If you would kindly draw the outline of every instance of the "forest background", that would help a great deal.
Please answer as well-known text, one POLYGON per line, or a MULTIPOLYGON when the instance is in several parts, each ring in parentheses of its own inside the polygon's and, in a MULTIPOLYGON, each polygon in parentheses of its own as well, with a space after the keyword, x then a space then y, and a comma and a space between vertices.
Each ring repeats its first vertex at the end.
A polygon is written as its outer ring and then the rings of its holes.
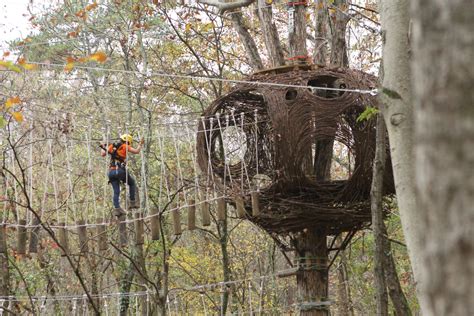
MULTIPOLYGON (((28 37, 12 41, 3 53, 1 79, 1 97, 5 100, 1 121, 3 178, 3 220, 34 222, 36 213, 53 225, 70 220, 91 222, 109 217, 110 193, 105 176, 106 162, 97 155, 97 142, 115 139, 119 133, 128 132, 145 139, 145 147, 139 158, 132 160, 130 168, 140 182, 142 203, 148 213, 154 208, 164 210, 183 179, 193 179, 196 168, 192 158, 195 120, 211 102, 225 94, 233 85, 231 80, 243 78, 252 71, 296 62, 288 30, 288 8, 286 3, 261 1, 237 11, 217 12, 215 7, 193 2, 125 1, 88 2, 84 1, 64 1, 47 9, 28 13, 35 32, 28 37), (265 13, 271 13, 274 28, 281 37, 280 55, 271 55, 265 28, 265 13), (248 53, 255 49, 262 52, 261 58, 248 53), (167 188, 167 194, 161 195, 164 181, 167 188)), ((252 224, 229 213, 224 222, 212 217, 212 225, 174 236, 170 216, 162 216, 161 240, 138 242, 131 239, 128 247, 120 247, 121 240, 111 237, 107 249, 99 252, 99 237, 89 230, 90 251, 63 256, 64 246, 46 231, 39 234, 37 251, 24 254, 9 247, 2 261, 2 299, 14 295, 18 300, 3 300, 4 309, 19 312, 39 313, 46 308, 50 313, 67 314, 72 312, 164 314, 249 313, 284 314, 294 312, 297 301, 296 279, 279 277, 295 259, 292 253, 281 252, 277 241, 252 224), (129 295, 106 295, 110 293, 133 293, 129 295), (62 298, 49 300, 40 297, 62 298)), ((378 75, 383 47, 377 1, 329 1, 308 2, 304 16, 308 57, 312 61, 335 66, 346 66, 378 75), (326 29, 324 38, 319 37, 321 24, 326 29)), ((344 250, 338 252, 329 272, 329 298, 333 302, 332 313, 339 315, 373 315, 378 309, 374 256, 376 247, 371 228, 357 232, 344 250)), ((384 199, 386 235, 391 247, 389 254, 396 264, 396 271, 410 310, 417 314, 419 307, 396 200, 391 197, 384 199)), ((347 178, 350 168, 349 158, 342 147, 331 163, 331 179, 347 178)), ((19 228, 7 227, 5 241, 10 246, 16 243, 19 228)), ((73 230, 70 234, 69 249, 80 249, 81 242, 73 230)), ((116 227, 111 227, 108 236, 116 236, 116 227)))

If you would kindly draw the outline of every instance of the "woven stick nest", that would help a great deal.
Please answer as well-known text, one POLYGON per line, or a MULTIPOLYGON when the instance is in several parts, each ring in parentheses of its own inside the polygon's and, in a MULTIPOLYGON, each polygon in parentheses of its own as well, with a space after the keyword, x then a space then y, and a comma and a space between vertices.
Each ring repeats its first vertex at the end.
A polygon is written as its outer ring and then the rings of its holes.
MULTIPOLYGON (((198 128, 197 143, 198 164, 205 177, 229 196, 244 196, 248 219, 270 232, 279 234, 298 231, 308 228, 324 229, 330 234, 359 229, 371 221, 369 200, 372 174, 372 167, 375 151, 375 118, 358 122, 357 118, 368 107, 378 107, 376 96, 354 92, 331 91, 316 89, 322 87, 368 90, 376 87, 376 77, 355 70, 319 68, 309 66, 304 69, 288 68, 254 74, 247 81, 266 82, 304 87, 269 86, 249 83, 238 85, 228 94, 214 101, 205 111, 198 128), (319 144, 332 144, 332 166, 331 177, 317 177, 319 144), (251 216, 250 192, 258 189, 260 193, 260 216, 251 216), (334 174, 338 164, 345 167, 345 175, 339 180, 334 174)), ((385 177, 386 193, 394 192, 390 160, 385 177)))

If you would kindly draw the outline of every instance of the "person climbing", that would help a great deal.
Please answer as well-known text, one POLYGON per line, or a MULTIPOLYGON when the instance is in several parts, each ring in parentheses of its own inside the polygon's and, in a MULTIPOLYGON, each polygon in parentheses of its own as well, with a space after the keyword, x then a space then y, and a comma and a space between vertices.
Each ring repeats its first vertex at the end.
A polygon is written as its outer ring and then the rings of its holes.
POLYGON ((133 137, 127 133, 120 136, 120 141, 109 145, 106 150, 106 145, 101 144, 100 147, 102 149, 101 154, 104 158, 108 153, 111 157, 110 165, 108 174, 109 182, 113 188, 113 195, 114 215, 119 217, 127 213, 120 207, 120 182, 127 183, 129 187, 129 195, 130 203, 129 208, 139 208, 139 203, 136 197, 136 183, 134 178, 126 168, 126 161, 128 153, 136 154, 140 153, 144 140, 142 139, 136 148, 132 147, 133 137))

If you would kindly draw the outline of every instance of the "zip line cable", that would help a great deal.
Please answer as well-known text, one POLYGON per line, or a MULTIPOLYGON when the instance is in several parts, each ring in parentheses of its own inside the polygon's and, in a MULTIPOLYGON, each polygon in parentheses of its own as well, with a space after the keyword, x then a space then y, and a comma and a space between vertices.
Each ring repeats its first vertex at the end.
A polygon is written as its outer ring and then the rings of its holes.
MULTIPOLYGON (((190 75, 175 74, 160 72, 155 72, 145 73, 137 71, 117 69, 86 66, 80 66, 78 65, 73 68, 84 70, 91 70, 115 73, 131 74, 149 77, 158 77, 193 80, 204 80, 238 84, 245 84, 259 86, 266 86, 280 88, 288 88, 305 89, 327 91, 352 92, 353 93, 368 94, 374 96, 378 94, 378 89, 374 88, 369 90, 365 89, 350 89, 342 88, 320 87, 286 84, 270 82, 251 81, 243 80, 222 78, 190 75)), ((64 68, 65 64, 50 63, 40 62, 28 62, 32 64, 45 67, 64 68)))

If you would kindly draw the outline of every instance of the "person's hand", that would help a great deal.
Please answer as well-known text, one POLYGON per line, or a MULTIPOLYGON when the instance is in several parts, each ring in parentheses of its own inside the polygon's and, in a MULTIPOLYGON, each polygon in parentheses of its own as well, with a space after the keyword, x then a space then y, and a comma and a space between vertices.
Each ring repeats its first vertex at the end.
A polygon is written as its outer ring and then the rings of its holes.
POLYGON ((140 141, 140 145, 143 145, 145 141, 143 137, 140 141))

